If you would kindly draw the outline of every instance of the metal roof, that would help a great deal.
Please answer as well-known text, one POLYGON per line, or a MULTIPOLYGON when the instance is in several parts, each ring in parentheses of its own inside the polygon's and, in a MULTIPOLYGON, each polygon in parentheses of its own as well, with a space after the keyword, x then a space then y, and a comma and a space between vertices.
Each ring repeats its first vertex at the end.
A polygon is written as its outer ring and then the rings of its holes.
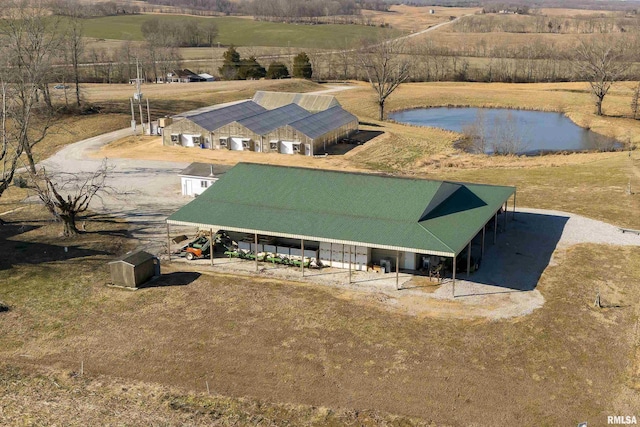
POLYGON ((333 95, 324 95, 297 93, 260 91, 257 91, 253 97, 253 101, 262 106, 268 109, 274 109, 289 104, 293 103, 298 105, 309 111, 315 112, 322 111, 340 104, 333 95))
POLYGON ((193 162, 186 168, 180 172, 179 176, 204 177, 208 177, 212 176, 217 178, 229 170, 231 166, 213 164, 207 163, 193 162))
POLYGON ((456 256, 493 216, 515 191, 514 187, 497 186, 384 176, 292 167, 239 163, 197 198, 170 216, 166 222, 173 224, 192 225, 204 228, 217 228, 286 237, 335 242, 447 256, 456 256))
POLYGON ((303 118, 310 116, 312 113, 295 104, 289 104, 284 106, 239 120, 238 123, 246 127, 246 128, 259 135, 263 135, 285 125, 303 118))
POLYGON ((339 104, 330 108, 294 122, 289 123, 289 126, 310 138, 315 139, 339 127, 358 120, 356 116, 343 109, 339 104))
POLYGON ((231 105, 221 108, 185 117, 208 131, 213 131, 227 124, 267 111, 265 108, 251 101, 247 101, 231 105))
POLYGON ((156 258, 151 254, 144 251, 132 252, 130 252, 115 260, 108 263, 109 264, 119 263, 122 262, 130 265, 135 266, 142 264, 150 259, 156 258))

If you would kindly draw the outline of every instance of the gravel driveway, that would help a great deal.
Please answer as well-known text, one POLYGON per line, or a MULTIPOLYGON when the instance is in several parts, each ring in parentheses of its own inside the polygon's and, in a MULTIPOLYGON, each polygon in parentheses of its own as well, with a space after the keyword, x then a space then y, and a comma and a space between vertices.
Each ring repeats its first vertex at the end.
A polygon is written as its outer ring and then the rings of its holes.
MULTIPOLYGON (((113 193, 92 201, 91 209, 97 212, 110 214, 127 220, 132 223, 131 232, 133 237, 140 240, 139 248, 155 253, 160 253, 166 246, 165 218, 191 199, 182 196, 178 174, 188 163, 153 161, 145 161, 126 159, 108 159, 108 165, 112 168, 106 184, 114 189, 113 193)), ((102 146, 133 134, 132 129, 124 129, 77 142, 67 146, 48 159, 40 163, 50 172, 72 172, 89 173, 95 171, 101 164, 102 160, 90 157, 91 153, 97 152, 102 146)))
MULTIPOLYGON (((495 309, 480 315, 495 318, 522 315, 542 306, 544 299, 535 288, 545 268, 552 262, 555 251, 579 243, 640 246, 640 235, 623 233, 615 226, 573 214, 556 211, 533 209, 518 209, 515 221, 508 221, 506 232, 498 233, 498 245, 491 245, 491 236, 487 235, 486 251, 481 268, 467 279, 463 274, 456 282, 456 295, 461 304, 479 307, 476 315, 487 308, 486 299, 498 294, 502 303, 495 309)), ((139 249, 162 255, 166 250, 166 217, 191 200, 181 195, 178 173, 189 163, 124 159, 109 159, 109 164, 113 169, 108 179, 108 185, 115 188, 116 192, 92 203, 92 210, 125 219, 131 223, 131 235, 140 241, 139 249)), ((90 157, 104 145, 133 134, 130 129, 123 129, 69 145, 41 164, 51 171, 93 172, 99 167, 102 160, 90 157)), ((452 292, 452 281, 447 281, 435 291, 427 295, 421 290, 404 289, 401 296, 395 289, 395 277, 384 278, 358 273, 354 284, 344 288, 374 294, 386 294, 395 305, 400 299, 411 297, 414 305, 414 297, 436 299, 450 299, 452 292)), ((343 286, 348 276, 337 271, 335 274, 319 275, 313 281, 309 276, 304 280, 343 286)), ((298 271, 282 271, 282 278, 300 279, 298 271)), ((244 266, 236 270, 252 274, 251 269, 244 266)), ((474 246, 474 256, 478 257, 480 244, 474 246)), ((402 275, 402 281, 408 282, 412 276, 402 275)), ((185 231, 175 228, 173 234, 185 231)))

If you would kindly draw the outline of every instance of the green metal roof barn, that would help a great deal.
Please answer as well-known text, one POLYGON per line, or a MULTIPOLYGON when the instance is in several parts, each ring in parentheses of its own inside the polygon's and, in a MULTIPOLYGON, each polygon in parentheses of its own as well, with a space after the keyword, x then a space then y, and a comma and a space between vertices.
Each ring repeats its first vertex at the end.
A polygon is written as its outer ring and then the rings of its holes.
POLYGON ((397 177, 302 168, 240 163, 225 174, 216 184, 167 219, 168 224, 190 225, 208 229, 212 228, 289 238, 310 240, 451 257, 457 256, 496 214, 515 193, 515 187, 487 185, 397 177))

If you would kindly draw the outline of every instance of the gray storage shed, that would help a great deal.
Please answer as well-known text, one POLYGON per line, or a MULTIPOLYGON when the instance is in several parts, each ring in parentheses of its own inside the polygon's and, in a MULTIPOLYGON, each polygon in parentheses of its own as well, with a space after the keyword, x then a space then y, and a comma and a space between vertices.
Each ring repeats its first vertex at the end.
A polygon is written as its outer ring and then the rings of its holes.
POLYGON ((153 277, 160 274, 160 263, 158 258, 153 255, 143 251, 140 251, 132 253, 128 253, 119 259, 109 262, 112 281, 114 285, 136 288, 145 283, 153 277))

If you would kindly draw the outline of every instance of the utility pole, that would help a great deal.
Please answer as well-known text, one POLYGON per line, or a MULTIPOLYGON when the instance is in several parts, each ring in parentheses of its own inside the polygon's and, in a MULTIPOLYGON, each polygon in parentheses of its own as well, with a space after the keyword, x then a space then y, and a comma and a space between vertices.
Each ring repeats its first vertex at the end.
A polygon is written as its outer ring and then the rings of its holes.
POLYGON ((131 127, 135 134, 136 128, 136 124, 135 115, 134 111, 133 98, 130 98, 131 114, 131 127))
POLYGON ((141 91, 141 85, 140 70, 138 58, 136 58, 136 91, 134 94, 131 106, 132 106, 132 127, 135 131, 135 120, 133 104, 133 100, 137 100, 139 107, 140 118, 141 120, 142 134, 144 135, 145 131, 144 126, 144 117, 142 111, 142 101, 143 95, 141 91))

